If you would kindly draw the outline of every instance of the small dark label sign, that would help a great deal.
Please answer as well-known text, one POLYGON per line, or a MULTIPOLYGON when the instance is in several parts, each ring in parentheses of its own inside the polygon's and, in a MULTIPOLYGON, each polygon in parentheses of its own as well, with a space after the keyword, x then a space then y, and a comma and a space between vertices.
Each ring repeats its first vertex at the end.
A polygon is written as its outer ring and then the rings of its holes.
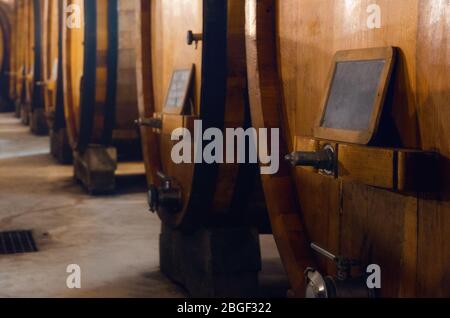
POLYGON ((328 128, 361 131, 370 129, 370 122, 372 117, 383 70, 385 65, 385 60, 372 60, 368 61, 349 61, 337 63, 329 97, 326 106, 325 114, 323 119, 322 126, 328 128))
POLYGON ((175 70, 173 73, 165 105, 166 108, 172 109, 176 108, 179 109, 183 109, 185 105, 191 83, 193 72, 193 68, 189 69, 183 69, 175 70))

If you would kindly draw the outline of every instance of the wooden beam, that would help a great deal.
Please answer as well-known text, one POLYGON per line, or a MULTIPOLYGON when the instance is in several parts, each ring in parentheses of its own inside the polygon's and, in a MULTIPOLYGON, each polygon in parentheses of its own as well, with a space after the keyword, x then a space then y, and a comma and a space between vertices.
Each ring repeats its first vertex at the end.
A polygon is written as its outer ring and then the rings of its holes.
MULTIPOLYGON (((351 144, 333 143, 328 143, 334 147, 337 155, 337 167, 335 173, 336 178, 348 179, 354 181, 367 185, 400 192, 433 192, 439 189, 438 156, 434 153, 415 150, 369 147, 355 145, 351 144)), ((296 137, 296 151, 317 151, 328 142, 303 137, 296 137)), ((307 167, 298 167, 301 169, 312 169, 307 167)))

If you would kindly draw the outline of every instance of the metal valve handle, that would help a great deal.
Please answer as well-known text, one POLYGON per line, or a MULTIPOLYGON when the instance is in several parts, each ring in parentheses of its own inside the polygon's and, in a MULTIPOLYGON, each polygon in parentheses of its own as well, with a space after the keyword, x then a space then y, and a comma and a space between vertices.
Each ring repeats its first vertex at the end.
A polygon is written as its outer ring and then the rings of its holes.
POLYGON ((357 260, 350 259, 346 257, 341 256, 337 256, 328 251, 314 243, 312 243, 311 248, 319 254, 335 262, 337 266, 338 270, 338 279, 343 281, 351 277, 352 268, 355 267, 361 266, 361 262, 357 260))
POLYGON ((151 212, 156 212, 162 209, 174 213, 178 212, 181 208, 182 204, 182 194, 180 188, 174 184, 174 180, 166 175, 162 172, 158 171, 157 176, 162 180, 162 186, 158 187, 154 185, 151 185, 148 192, 148 199, 149 207, 151 212))
POLYGON ((331 173, 334 171, 336 163, 335 162, 336 159, 335 152, 332 146, 328 145, 321 150, 314 152, 294 152, 286 156, 285 160, 289 161, 293 166, 305 166, 312 167, 317 169, 324 170, 329 173, 331 173))
POLYGON ((337 261, 338 257, 314 243, 312 243, 311 246, 311 248, 319 254, 333 261, 337 261))
POLYGON ((352 269, 357 266, 361 266, 361 262, 340 256, 337 256, 314 243, 311 243, 311 248, 319 254, 334 261, 337 267, 337 276, 324 276, 317 270, 313 268, 307 268, 305 274, 307 282, 306 291, 306 296, 309 298, 373 298, 376 296, 373 291, 368 289, 367 283, 364 275, 358 277, 358 274, 354 273, 357 276, 352 276, 352 269))

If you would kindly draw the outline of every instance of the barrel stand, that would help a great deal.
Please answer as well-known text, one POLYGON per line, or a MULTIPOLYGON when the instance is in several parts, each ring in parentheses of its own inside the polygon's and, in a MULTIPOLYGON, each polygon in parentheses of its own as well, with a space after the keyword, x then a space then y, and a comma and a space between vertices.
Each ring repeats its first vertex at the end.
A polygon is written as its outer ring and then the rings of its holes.
POLYGON ((15 113, 15 117, 20 119, 21 117, 21 104, 22 104, 20 100, 21 99, 17 99, 14 103, 15 113))
POLYGON ((117 152, 115 148, 94 145, 90 145, 83 153, 78 152, 74 152, 73 156, 74 166, 74 176, 76 180, 80 182, 90 194, 100 194, 113 192, 115 189, 115 172, 117 168, 117 152))
POLYGON ((32 111, 30 115, 30 129, 33 134, 42 136, 43 135, 48 135, 49 131, 48 130, 47 121, 45 111, 43 108, 37 108, 32 111))
POLYGON ((50 147, 52 156, 57 159, 58 162, 62 164, 69 164, 73 162, 73 156, 66 129, 65 128, 61 128, 57 130, 50 130, 50 147))
POLYGON ((28 126, 30 123, 30 111, 31 105, 28 103, 26 103, 22 102, 20 106, 20 117, 23 125, 24 125, 28 126))
POLYGON ((170 279, 186 288, 191 297, 197 298, 224 297, 257 297, 258 285, 258 274, 261 269, 261 257, 258 230, 250 228, 203 228, 190 235, 163 225, 160 237, 160 261, 161 271, 170 279))
POLYGON ((0 96, 0 112, 10 112, 14 110, 14 108, 11 102, 2 96, 0 96))

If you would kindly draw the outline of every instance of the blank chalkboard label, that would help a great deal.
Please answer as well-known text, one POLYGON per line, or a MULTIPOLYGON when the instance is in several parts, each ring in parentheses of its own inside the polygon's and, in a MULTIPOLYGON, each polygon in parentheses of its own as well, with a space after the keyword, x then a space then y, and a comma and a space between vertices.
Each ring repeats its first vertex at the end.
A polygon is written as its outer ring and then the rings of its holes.
POLYGON ((336 63, 336 67, 330 91, 321 125, 324 128, 337 129, 355 131, 364 131, 369 129, 371 124, 371 120, 379 91, 379 87, 382 79, 383 72, 386 62, 385 60, 369 60, 367 61, 348 61, 336 63))
POLYGON ((192 77, 192 69, 184 69, 182 70, 175 70, 173 73, 165 105, 166 108, 183 108, 185 105, 192 77))

